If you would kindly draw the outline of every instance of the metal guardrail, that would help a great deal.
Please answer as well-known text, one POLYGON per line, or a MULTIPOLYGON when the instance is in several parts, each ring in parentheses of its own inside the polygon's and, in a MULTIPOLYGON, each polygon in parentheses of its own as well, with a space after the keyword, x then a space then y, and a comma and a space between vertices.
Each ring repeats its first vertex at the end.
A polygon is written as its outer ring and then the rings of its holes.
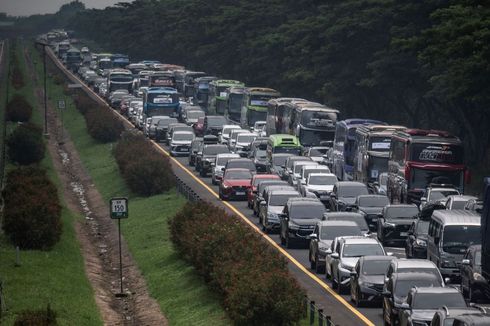
POLYGON ((185 197, 188 201, 193 202, 201 201, 202 200, 198 194, 180 178, 174 174, 175 179, 176 183, 176 187, 177 191, 185 197))
POLYGON ((303 316, 307 323, 307 325, 314 326, 340 326, 333 323, 330 315, 326 315, 325 311, 320 306, 316 305, 315 301, 311 300, 306 296, 305 297, 303 307, 303 316))

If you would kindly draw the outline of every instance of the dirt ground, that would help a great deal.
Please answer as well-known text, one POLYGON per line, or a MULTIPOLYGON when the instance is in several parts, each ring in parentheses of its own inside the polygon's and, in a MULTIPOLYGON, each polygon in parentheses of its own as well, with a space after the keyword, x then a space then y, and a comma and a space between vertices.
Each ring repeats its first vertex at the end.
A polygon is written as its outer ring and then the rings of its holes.
MULTIPOLYGON (((55 167, 63 186, 63 196, 69 209, 85 217, 84 220, 77 221, 74 225, 84 260, 86 274, 92 286, 97 304, 105 325, 168 325, 167 319, 163 315, 157 302, 149 295, 146 283, 130 254, 124 239, 122 240, 123 264, 123 292, 128 296, 120 298, 116 297, 120 290, 118 237, 117 226, 108 216, 108 204, 103 199, 83 165, 67 131, 62 129, 56 110, 48 102, 48 128, 49 138, 47 142, 47 146, 55 167)), ((35 91, 39 104, 38 109, 44 108, 43 99, 42 79, 37 77, 32 66, 32 62, 26 50, 25 54, 31 77, 35 84, 35 91)))

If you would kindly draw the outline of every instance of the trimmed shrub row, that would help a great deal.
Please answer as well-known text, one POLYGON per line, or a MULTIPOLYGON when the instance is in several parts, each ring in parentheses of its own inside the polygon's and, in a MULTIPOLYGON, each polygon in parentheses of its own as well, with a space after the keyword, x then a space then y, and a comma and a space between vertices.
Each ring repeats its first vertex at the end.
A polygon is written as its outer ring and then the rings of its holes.
POLYGON ((296 281, 288 272, 286 262, 273 248, 268 245, 256 234, 240 222, 236 216, 230 215, 220 208, 205 202, 189 203, 170 221, 171 239, 181 253, 196 269, 214 289, 221 293, 224 305, 231 319, 238 325, 289 325, 296 324, 302 317, 302 305, 305 294, 296 281))
POLYGON ((8 103, 6 109, 6 117, 7 121, 16 122, 25 122, 29 121, 32 115, 32 111, 33 109, 30 103, 26 101, 22 95, 15 94, 12 99, 8 103))
POLYGON ((124 133, 114 149, 114 155, 117 163, 122 175, 130 189, 136 194, 144 196, 150 196, 168 191, 176 184, 172 172, 169 159, 158 154, 148 140, 143 135, 128 131, 124 133))
POLYGON ((23 249, 49 249, 55 245, 59 240, 62 232, 61 209, 56 187, 48 178, 45 171, 36 167, 31 166, 27 167, 20 167, 9 172, 7 176, 7 183, 3 191, 4 205, 4 210, 2 228, 13 244, 23 249))
POLYGON ((22 165, 27 165, 40 162, 44 158, 45 152, 45 145, 42 134, 42 130, 36 125, 30 123, 26 123, 18 126, 7 138, 8 154, 9 160, 14 163, 22 165))

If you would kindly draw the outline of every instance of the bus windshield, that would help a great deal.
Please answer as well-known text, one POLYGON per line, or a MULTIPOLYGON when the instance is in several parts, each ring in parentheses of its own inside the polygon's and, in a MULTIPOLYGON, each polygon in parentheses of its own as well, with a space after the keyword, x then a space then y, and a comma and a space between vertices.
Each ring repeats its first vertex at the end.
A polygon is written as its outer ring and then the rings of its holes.
POLYGON ((448 179, 452 185, 459 189, 462 188, 464 179, 464 174, 462 170, 456 171, 428 170, 413 168, 410 174, 410 188, 412 189, 417 188, 421 189, 426 188, 428 184, 432 182, 432 180, 438 177, 444 177, 448 179))
POLYGON ((229 102, 228 111, 231 113, 240 113, 243 99, 243 94, 230 94, 229 97, 229 102))
POLYGON ((291 147, 276 146, 273 150, 274 153, 288 153, 299 156, 301 153, 301 149, 297 147, 291 147))
POLYGON ((337 114, 333 112, 312 111, 308 110, 301 111, 301 124, 308 127, 313 128, 329 127, 333 127, 337 120, 337 114))
POLYGON ((319 145, 322 141, 333 140, 334 138, 334 132, 333 130, 329 131, 325 130, 313 130, 301 129, 300 131, 299 140, 300 138, 300 143, 304 146, 308 146, 319 145))
POLYGON ((268 101, 274 97, 270 95, 251 95, 250 97, 250 101, 249 105, 254 106, 267 107, 268 105, 268 101))

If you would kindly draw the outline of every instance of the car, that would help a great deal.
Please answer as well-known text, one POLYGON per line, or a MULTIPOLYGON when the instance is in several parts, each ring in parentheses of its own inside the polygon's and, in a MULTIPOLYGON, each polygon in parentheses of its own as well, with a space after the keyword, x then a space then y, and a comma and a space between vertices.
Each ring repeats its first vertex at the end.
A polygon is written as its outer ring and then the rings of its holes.
POLYGON ((308 194, 314 194, 318 198, 324 203, 329 200, 331 191, 333 191, 334 186, 338 181, 337 177, 331 173, 318 173, 315 171, 308 174, 306 181, 306 183, 301 186, 300 191, 304 197, 308 194))
POLYGON ((237 154, 229 153, 225 153, 221 154, 216 155, 216 163, 212 170, 212 184, 217 186, 222 179, 225 166, 228 161, 232 159, 240 158, 241 157, 237 154))
MULTIPOLYGON (((253 208, 253 204, 255 197, 257 193, 258 186, 262 181, 271 180, 278 180, 279 182, 280 178, 276 175, 270 174, 254 174, 252 178, 251 183, 251 187, 247 195, 248 206, 249 208, 253 208)), ((237 154, 232 154, 235 155, 237 154)))
POLYGON ((293 155, 289 153, 273 153, 267 165, 267 172, 272 174, 276 174, 281 177, 282 177, 285 167, 287 159, 293 155))
POLYGON ((353 212, 328 212, 324 214, 324 216, 323 220, 330 221, 350 221, 354 222, 358 225, 361 230, 363 235, 368 235, 370 232, 369 228, 365 219, 363 215, 359 213, 353 212))
MULTIPOLYGON (((283 180, 287 180, 286 181, 290 179, 289 175, 293 173, 293 166, 295 162, 300 161, 311 161, 313 160, 309 157, 292 155, 291 153, 285 153, 290 155, 286 160, 284 168, 282 170, 282 174, 280 174, 280 176, 283 180)), ((271 156, 274 155, 273 153, 271 156)))
POLYGON ((331 254, 332 261, 331 266, 332 284, 332 288, 337 289, 339 294, 343 292, 347 285, 350 285, 350 281, 351 273, 356 265, 360 257, 365 256, 386 256, 387 254, 381 244, 376 239, 364 237, 366 238, 345 238, 341 239, 337 248, 337 251, 331 254))
POLYGON ((252 174, 256 174, 256 167, 254 163, 250 159, 246 158, 236 158, 227 161, 224 168, 224 171, 229 168, 245 168, 249 170, 252 174))
POLYGON ((242 128, 238 125, 224 125, 222 131, 219 135, 219 142, 222 144, 227 145, 232 130, 236 129, 240 129, 242 128))
MULTIPOLYGON (((325 258, 325 267, 326 279, 332 279, 332 269, 333 263, 335 259, 331 257, 333 252, 334 253, 338 251, 339 245, 342 239, 349 238, 355 238, 364 239, 365 237, 364 235, 360 235, 350 236, 339 235, 333 239, 331 243, 330 250, 327 251, 327 254, 325 258)), ((348 222, 346 221, 341 221, 344 222, 348 222)))
POLYGON ((203 117, 199 117, 197 121, 193 124, 192 125, 193 130, 194 128, 194 132, 197 136, 201 137, 204 136, 204 126, 205 116, 203 117))
POLYGON ((195 137, 193 131, 175 131, 172 135, 170 142, 170 152, 172 156, 178 156, 182 155, 185 156, 189 155, 191 144, 195 137))
POLYGON ((448 184, 439 184, 431 183, 426 188, 420 200, 420 208, 423 208, 427 203, 434 202, 440 202, 445 205, 448 196, 453 195, 460 195, 460 191, 453 186, 454 185, 448 184))
POLYGON ((257 173, 267 173, 267 159, 266 150, 259 147, 255 148, 249 152, 248 158, 252 160, 256 167, 257 173))
POLYGON ((478 199, 470 199, 465 205, 464 210, 466 210, 476 212, 476 213, 481 214, 481 213, 483 209, 483 201, 478 199))
POLYGON ((358 195, 353 206, 353 210, 360 213, 364 215, 365 218, 371 232, 376 232, 378 224, 378 218, 382 215, 382 211, 385 206, 390 204, 387 195, 371 194, 366 195, 358 195))
MULTIPOLYGON (((295 185, 300 192, 303 187, 307 183, 307 179, 310 173, 330 173, 330 171, 327 166, 320 165, 316 165, 312 166, 308 165, 306 165, 301 168, 299 177, 297 178, 296 183, 295 185)), ((333 190, 333 185, 332 188, 333 190)))
POLYGON ((198 151, 200 147, 203 143, 203 139, 201 138, 195 138, 191 143, 189 156, 189 160, 188 162, 189 166, 195 166, 196 158, 198 151))
POLYGON ((187 110, 185 114, 185 115, 183 122, 190 126, 198 122, 199 118, 205 117, 205 112, 199 109, 193 109, 191 110, 187 110))
POLYGON ((490 325, 490 314, 487 312, 485 313, 481 312, 483 313, 465 314, 455 316, 452 322, 452 326, 486 326, 490 325))
POLYGON ((351 210, 356 200, 359 195, 368 195, 368 190, 366 185, 362 183, 353 181, 340 181, 335 184, 330 196, 329 200, 327 204, 327 209, 330 209, 332 211, 342 211, 351 210))
POLYGON ((232 129, 230 132, 227 144, 231 152, 233 150, 237 135, 241 133, 245 133, 249 134, 250 132, 247 130, 239 128, 235 129, 232 129))
POLYGON ((314 146, 309 148, 308 149, 304 156, 309 157, 314 161, 320 164, 322 164, 324 160, 324 155, 326 155, 328 151, 331 147, 321 146, 314 146))
POLYGON ((420 258, 424 259, 427 258, 427 242, 429 226, 429 221, 425 220, 417 219, 412 224, 408 232, 408 236, 406 240, 405 250, 405 254, 407 258, 420 258))
MULTIPOLYGON (((431 326, 443 326, 454 325, 454 322, 457 317, 466 318, 466 316, 477 315, 481 316, 483 314, 488 314, 487 310, 483 307, 474 305, 474 306, 463 308, 449 308, 444 306, 436 311, 430 323, 431 326)), ((486 324, 480 324, 483 325, 489 325, 488 321, 486 324)), ((463 323, 458 325, 464 325, 463 323)))
POLYGON ((168 117, 160 119, 155 127, 155 141, 159 142, 164 141, 167 139, 167 134, 169 125, 173 123, 177 123, 178 122, 176 118, 168 117))
POLYGON ((381 195, 387 195, 388 172, 383 172, 378 175, 377 181, 368 184, 368 186, 370 186, 373 192, 373 193, 381 195))
POLYGON ((173 132, 178 131, 188 131, 194 134, 192 127, 186 125, 181 123, 173 123, 168 126, 166 144, 169 145, 172 137, 173 132))
POLYGON ((151 119, 149 127, 145 130, 145 135, 151 139, 153 139, 155 138, 156 130, 158 123, 161 119, 165 119, 170 118, 167 116, 153 116, 149 118, 147 118, 147 120, 151 119))
POLYGON ((413 204, 398 204, 394 205, 388 205, 383 208, 382 213, 378 220, 377 236, 380 242, 384 245, 391 244, 400 245, 400 244, 404 245, 408 236, 408 231, 416 218, 419 211, 418 207, 413 204))
POLYGON ((232 148, 230 148, 231 151, 238 154, 242 157, 247 157, 249 153, 251 144, 257 137, 258 136, 254 133, 238 133, 234 139, 232 148))
POLYGON ((212 169, 215 165, 216 157, 219 154, 225 153, 229 153, 228 149, 225 145, 213 144, 203 144, 202 151, 198 152, 196 159, 196 170, 199 171, 201 177, 206 177, 208 173, 212 171, 212 169))
POLYGON ((222 133, 223 126, 227 124, 227 119, 223 116, 214 116, 208 115, 210 116, 205 116, 204 123, 204 134, 210 134, 218 136, 221 131, 222 133))
POLYGON ((477 300, 482 299, 488 300, 489 298, 485 295, 488 292, 489 286, 487 279, 482 276, 481 257, 482 253, 481 249, 481 245, 473 245, 468 248, 463 258, 460 269, 461 269, 461 289, 464 296, 471 302, 477 302, 477 300))
POLYGON ((398 324, 399 315, 402 310, 407 308, 406 301, 410 289, 414 287, 443 287, 443 283, 432 273, 416 272, 404 272, 402 273, 394 273, 391 277, 385 284, 383 290, 383 318, 384 324, 393 326, 398 324))
POLYGON ((253 213, 255 216, 259 216, 260 204, 260 202, 264 200, 264 192, 265 188, 271 185, 289 186, 288 183, 282 180, 260 180, 257 185, 257 191, 254 197, 252 205, 253 213))
POLYGON ((261 131, 266 124, 268 122, 264 121, 257 121, 253 124, 255 125, 251 127, 250 130, 254 132, 258 132, 261 131))
POLYGON ((309 237, 313 232, 317 222, 321 220, 325 211, 325 207, 318 199, 298 197, 298 198, 290 198, 284 207, 282 212, 279 216, 280 220, 280 235, 281 243, 287 247, 288 249, 300 242, 309 244, 309 237))
POLYGON ((301 177, 300 173, 301 173, 303 167, 307 165, 310 166, 318 166, 319 164, 315 162, 310 160, 311 161, 295 161, 293 164, 291 171, 292 171, 289 175, 288 181, 290 185, 297 187, 297 180, 301 177))
POLYGON ((449 195, 445 204, 447 210, 458 209, 464 209, 465 206, 468 201, 477 199, 478 198, 474 196, 464 195, 449 195))
POLYGON ((290 198, 300 197, 299 193, 293 189, 289 188, 277 189, 269 190, 267 188, 263 190, 268 190, 259 205, 259 223, 262 227, 262 230, 267 233, 272 231, 279 230, 281 225, 280 218, 280 214, 282 214, 285 205, 290 198))
POLYGON ((442 307, 451 308, 467 308, 466 303, 461 293, 457 289, 449 287, 413 287, 409 292, 405 303, 402 304, 403 309, 400 311, 399 320, 400 325, 426 325, 430 323, 438 309, 442 307))
POLYGON ((325 272, 326 260, 326 256, 331 253, 331 246, 332 242, 336 237, 345 236, 361 236, 362 234, 360 229, 357 223, 348 221, 319 221, 310 237, 309 255, 310 268, 320 274, 325 272))
POLYGON ((436 265, 432 262, 426 259, 412 259, 400 258, 391 262, 386 272, 385 285, 391 278, 394 274, 399 273, 426 273, 433 274, 443 286, 448 279, 444 280, 439 270, 436 265))
POLYGON ((247 192, 251 185, 251 181, 252 175, 250 171, 246 169, 240 169, 229 169, 224 172, 223 178, 219 186, 219 198, 223 200, 240 199, 246 199, 247 192))
POLYGON ((386 271, 391 261, 396 258, 389 256, 362 256, 359 260, 351 273, 350 284, 350 293, 351 301, 353 301, 357 307, 361 307, 368 302, 381 303, 383 297, 382 293, 383 293, 384 280, 386 271))

